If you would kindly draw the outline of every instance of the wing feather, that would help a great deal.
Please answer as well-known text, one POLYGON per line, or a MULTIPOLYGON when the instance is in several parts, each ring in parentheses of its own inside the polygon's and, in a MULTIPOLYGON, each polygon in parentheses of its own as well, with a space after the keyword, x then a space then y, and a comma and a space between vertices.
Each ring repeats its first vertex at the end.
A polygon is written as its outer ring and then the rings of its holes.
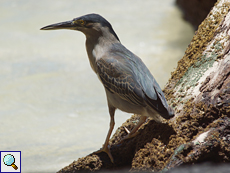
POLYGON ((106 89, 113 93, 117 94, 122 98, 136 105, 149 106, 158 112, 165 118, 169 118, 170 116, 168 111, 169 107, 162 91, 160 87, 148 69, 142 61, 142 60, 120 44, 114 44, 109 56, 103 57, 97 61, 98 73, 99 76, 106 89))
POLYGON ((123 64, 115 58, 108 58, 104 57, 97 61, 98 73, 99 76, 105 88, 111 92, 111 93, 115 93, 119 95, 121 98, 130 102, 135 105, 147 106, 145 105, 143 98, 143 93, 140 86, 139 85, 134 79, 132 74, 125 66, 125 64, 123 64))

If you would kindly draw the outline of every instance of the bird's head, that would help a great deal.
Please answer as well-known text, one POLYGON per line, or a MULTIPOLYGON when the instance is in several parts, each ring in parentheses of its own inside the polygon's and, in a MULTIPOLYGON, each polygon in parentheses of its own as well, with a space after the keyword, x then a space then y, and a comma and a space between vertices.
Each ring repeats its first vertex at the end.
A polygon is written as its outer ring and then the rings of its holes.
POLYGON ((75 30, 83 32, 86 36, 87 38, 91 37, 110 36, 112 35, 113 36, 119 41, 119 39, 113 29, 110 23, 105 19, 101 16, 97 14, 88 14, 83 16, 75 18, 72 20, 58 23, 46 26, 40 29, 43 30, 51 30, 66 29, 75 30))

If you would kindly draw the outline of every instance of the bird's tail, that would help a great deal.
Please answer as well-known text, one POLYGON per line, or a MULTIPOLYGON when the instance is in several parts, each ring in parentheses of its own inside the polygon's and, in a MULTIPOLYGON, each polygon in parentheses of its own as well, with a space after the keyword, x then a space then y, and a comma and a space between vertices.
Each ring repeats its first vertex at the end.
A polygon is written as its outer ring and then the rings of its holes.
POLYGON ((156 100, 149 98, 145 93, 145 100, 150 107, 151 107, 161 116, 165 119, 169 119, 173 117, 174 117, 174 110, 168 105, 166 100, 164 96, 161 96, 159 93, 157 96, 157 100, 156 100))
POLYGON ((174 111, 172 107, 168 106, 167 111, 168 109, 168 115, 163 118, 168 119, 169 119, 174 117, 175 113, 174 115, 174 111))

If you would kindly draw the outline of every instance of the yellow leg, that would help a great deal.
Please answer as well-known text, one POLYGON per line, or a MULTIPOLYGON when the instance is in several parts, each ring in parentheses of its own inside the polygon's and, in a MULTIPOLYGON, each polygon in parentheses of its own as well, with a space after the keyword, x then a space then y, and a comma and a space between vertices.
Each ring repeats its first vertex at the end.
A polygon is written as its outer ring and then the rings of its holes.
POLYGON ((145 116, 141 116, 139 121, 137 125, 134 127, 128 135, 124 137, 121 141, 122 142, 127 139, 135 137, 138 133, 139 134, 137 131, 142 124, 146 121, 147 117, 145 116))
POLYGON ((109 140, 115 124, 114 118, 115 108, 113 108, 109 107, 110 119, 110 126, 105 142, 102 148, 99 150, 93 153, 95 153, 98 154, 96 153, 106 152, 108 155, 112 163, 114 163, 114 161, 110 151, 109 144, 109 140))

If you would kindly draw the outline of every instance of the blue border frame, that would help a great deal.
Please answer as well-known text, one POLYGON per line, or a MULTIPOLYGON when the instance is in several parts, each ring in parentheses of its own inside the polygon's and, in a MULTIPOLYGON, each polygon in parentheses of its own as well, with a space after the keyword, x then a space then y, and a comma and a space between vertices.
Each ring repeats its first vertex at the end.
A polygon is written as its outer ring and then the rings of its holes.
MULTIPOLYGON (((15 152, 19 152, 20 154, 20 169, 19 167, 20 171, 19 169, 20 172, 17 173, 21 173, 21 151, 0 151, 0 156, 2 152, 10 152, 8 153, 15 152)), ((0 173, 16 173, 14 172, 1 172, 1 167, 3 160, 2 162, 2 158, 1 158, 0 171, 0 173)))

